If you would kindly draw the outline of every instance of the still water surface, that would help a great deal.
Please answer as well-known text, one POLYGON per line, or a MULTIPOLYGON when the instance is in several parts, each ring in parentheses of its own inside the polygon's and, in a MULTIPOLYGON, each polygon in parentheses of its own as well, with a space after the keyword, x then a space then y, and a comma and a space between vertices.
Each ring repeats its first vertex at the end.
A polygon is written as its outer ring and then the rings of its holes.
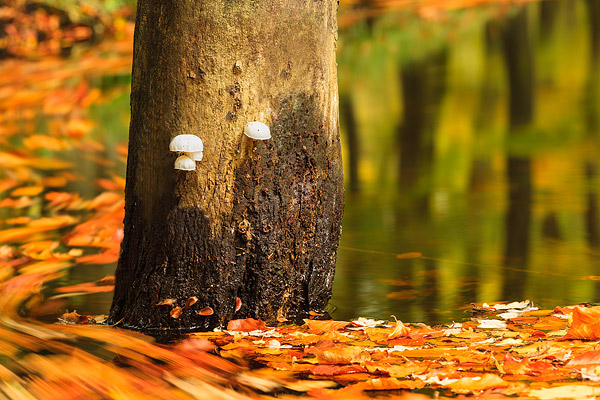
MULTIPOLYGON (((331 309, 334 319, 348 319, 363 316, 388 319, 391 315, 408 322, 442 323, 465 318, 464 308, 475 302, 531 300, 545 307, 600 300, 600 255, 598 177, 600 146, 600 29, 590 21, 600 20, 591 0, 568 0, 530 3, 523 7, 489 6, 439 14, 411 11, 390 12, 341 27, 339 49, 340 112, 346 179, 346 206, 331 309)), ((67 155, 84 179, 67 187, 88 199, 100 193, 93 179, 124 174, 124 164, 117 155, 117 146, 127 140, 129 76, 120 74, 89 80, 89 84, 101 90, 104 101, 87 109, 85 116, 95 122, 94 137, 106 146, 102 164, 75 151, 67 155)), ((93 281, 113 272, 115 265, 78 265, 48 288, 93 281)), ((69 298, 69 308, 87 314, 108 313, 112 293, 98 293, 69 298)), ((37 130, 52 129, 50 121, 37 121, 37 130)), ((5 208, 0 216, 5 219, 15 215, 5 208)))
POLYGON ((473 302, 512 301, 529 299, 545 307, 600 300, 600 273, 598 176, 600 141, 600 39, 597 23, 600 17, 590 1, 547 2, 531 4, 519 10, 496 7, 464 10, 435 21, 414 20, 409 13, 390 14, 349 29, 341 35, 340 74, 341 111, 348 188, 347 203, 332 303, 339 307, 334 316, 342 319, 362 315, 385 318, 392 314, 401 319, 431 323, 463 319, 463 307, 473 302), (421 252, 422 258, 404 259, 396 255, 409 252, 421 252))

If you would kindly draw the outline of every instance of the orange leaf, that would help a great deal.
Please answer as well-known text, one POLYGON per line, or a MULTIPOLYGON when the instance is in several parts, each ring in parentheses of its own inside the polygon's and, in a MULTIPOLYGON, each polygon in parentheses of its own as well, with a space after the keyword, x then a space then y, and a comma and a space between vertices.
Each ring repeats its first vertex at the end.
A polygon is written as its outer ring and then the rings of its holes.
POLYGON ((29 197, 20 197, 19 199, 7 198, 3 199, 0 203, 0 207, 16 208, 17 209, 28 207, 33 204, 33 200, 29 197))
POLYGON ((389 334, 388 339, 395 339, 399 337, 404 337, 409 335, 410 329, 404 325, 401 321, 397 321, 393 332, 389 334))
POLYGON ((56 216, 58 217, 46 218, 42 218, 32 221, 25 227, 14 228, 0 231, 0 242, 9 242, 18 241, 22 239, 27 238, 36 233, 52 230, 74 224, 76 221, 73 217, 67 216, 56 216))
POLYGON ((187 299, 184 307, 187 309, 191 307, 193 305, 198 301, 198 298, 194 296, 192 296, 187 299))
POLYGON ((78 314, 75 309, 74 311, 69 313, 67 309, 67 312, 62 315, 62 319, 67 321, 76 323, 80 324, 84 324, 88 323, 89 320, 87 316, 78 314))
POLYGON ((573 309, 572 320, 572 326, 576 326, 582 324, 593 324, 600 321, 600 307, 592 307, 586 308, 577 306, 573 309))
POLYGON ((95 282, 99 285, 114 285, 116 280, 114 275, 109 275, 102 278, 95 282))
POLYGON ((92 202, 88 205, 88 209, 96 209, 115 206, 120 204, 123 199, 123 195, 112 192, 103 192, 91 201, 92 202))
POLYGON ((111 285, 99 286, 92 282, 88 282, 86 283, 82 283, 74 285, 56 288, 56 292, 63 293, 86 292, 84 293, 95 293, 108 292, 113 290, 114 286, 111 285))
POLYGON ((340 330, 344 328, 351 323, 343 321, 325 320, 327 321, 320 320, 316 320, 304 319, 305 324, 307 325, 310 330, 317 331, 322 331, 324 332, 340 330))
POLYGON ((267 328, 265 322, 251 318, 241 319, 231 320, 228 322, 227 329, 229 331, 239 331, 248 332, 256 330, 263 330, 267 328))
POLYGON ((402 380, 395 378, 376 378, 368 381, 356 383, 350 387, 357 387, 363 390, 387 390, 408 389, 412 390, 422 388, 426 385, 422 380, 402 380))
POLYGON ((182 308, 178 306, 178 307, 173 308, 170 312, 170 315, 171 317, 176 319, 179 318, 182 312, 182 308))
POLYGON ((464 377, 453 383, 447 386, 453 391, 459 393, 471 393, 493 388, 507 387, 509 384, 497 375, 488 373, 483 375, 482 377, 464 377), (479 378, 481 379, 474 379, 479 378))
POLYGON ((359 363, 370 360, 371 358, 369 353, 360 347, 354 346, 343 346, 339 345, 329 349, 317 352, 316 355, 318 362, 322 364, 342 364, 359 363))
POLYGON ((595 340, 600 339, 600 322, 593 324, 579 324, 571 326, 565 335, 562 339, 567 340, 571 339, 590 340, 595 340))
POLYGON ((508 374, 517 375, 526 375, 529 371, 526 360, 522 360, 515 358, 510 354, 506 352, 502 366, 503 370, 508 374))
POLYGON ((156 304, 156 305, 160 306, 161 305, 173 305, 174 303, 174 299, 168 298, 169 299, 165 299, 156 304))
POLYGON ((203 316, 207 316, 212 315, 214 314, 214 310, 212 308, 207 306, 198 311, 198 314, 203 316))
POLYGON ((342 366, 334 365, 318 365, 310 370, 310 373, 314 375, 324 375, 328 376, 344 374, 361 373, 368 372, 364 367, 357 365, 346 365, 342 366))
POLYGON ((566 364, 566 367, 576 367, 596 365, 600 365, 600 350, 592 350, 578 355, 571 360, 566 364))
POLYGON ((105 264, 109 264, 114 263, 118 261, 119 254, 119 250, 118 246, 113 248, 110 248, 98 254, 93 254, 80 257, 75 260, 79 263, 88 264, 98 264, 96 265, 105 264))
POLYGON ((15 197, 28 196, 36 196, 40 194, 43 190, 43 186, 29 186, 27 187, 21 187, 16 189, 11 192, 11 196, 15 197))
POLYGON ((23 225, 28 223, 32 220, 31 219, 30 217, 22 216, 24 217, 19 217, 7 219, 6 222, 7 224, 16 225, 23 225))
POLYGON ((240 298, 238 297, 236 297, 235 310, 235 312, 239 311, 242 305, 242 302, 240 298))

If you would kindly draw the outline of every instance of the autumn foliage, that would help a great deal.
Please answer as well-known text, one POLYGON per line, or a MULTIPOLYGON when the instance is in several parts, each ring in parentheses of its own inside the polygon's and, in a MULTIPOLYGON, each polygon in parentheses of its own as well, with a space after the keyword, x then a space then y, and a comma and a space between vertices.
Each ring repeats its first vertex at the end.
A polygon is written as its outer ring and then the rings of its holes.
MULTIPOLYGON (((91 82, 97 76, 128 74, 131 67, 132 25, 124 20, 104 24, 111 29, 115 39, 85 53, 80 60, 65 60, 54 57, 72 44, 90 39, 95 34, 92 26, 81 23, 66 24, 42 6, 32 12, 6 1, 0 9, 0 52, 13 58, 0 64, 0 211, 4 213, 0 233, 0 398, 70 399, 74 398, 239 399, 275 398, 362 399, 377 397, 413 399, 436 397, 502 399, 567 399, 593 398, 600 395, 600 308, 586 305, 539 310, 529 302, 474 306, 465 321, 439 326, 361 318, 354 321, 317 320, 323 316, 316 313, 296 326, 282 319, 276 327, 254 319, 234 319, 219 331, 190 334, 170 344, 158 344, 151 337, 105 325, 104 315, 88 315, 84 310, 70 306, 65 299, 113 291, 114 279, 110 274, 88 282, 65 284, 64 278, 79 267, 112 265, 117 259, 122 236, 124 178, 114 174, 89 182, 96 194, 86 195, 70 188, 86 180, 66 156, 81 152, 85 160, 99 164, 112 162, 103 157, 107 147, 93 137, 95 126, 85 110, 108 100, 112 94, 102 92, 91 82), (36 121, 42 115, 47 126, 41 130, 36 121)), ((196 307, 203 316, 215 312, 192 296, 180 305, 173 299, 162 299, 155 308, 177 319, 186 308, 196 307)), ((437 18, 443 2, 405 2, 426 17, 437 18)), ((127 148, 123 142, 116 146, 118 162, 124 164, 127 148)), ((106 18, 97 10, 84 8, 83 13, 95 20, 106 18)), ((420 253, 402 253, 398 259, 421 257, 420 253)), ((376 1, 381 10, 395 2, 376 1)), ((361 10, 346 13, 349 22, 361 10)), ((444 2, 463 7, 468 1, 444 2)), ((236 311, 243 305, 238 297, 236 311)))

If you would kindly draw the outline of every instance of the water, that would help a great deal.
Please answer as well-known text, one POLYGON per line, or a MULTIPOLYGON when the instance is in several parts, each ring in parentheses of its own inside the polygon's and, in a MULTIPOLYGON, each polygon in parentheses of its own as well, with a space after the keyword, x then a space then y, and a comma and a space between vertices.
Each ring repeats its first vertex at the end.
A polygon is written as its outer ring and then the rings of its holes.
POLYGON ((473 302, 531 300, 545 306, 600 300, 597 277, 600 273, 598 239, 598 171, 600 88, 598 81, 600 37, 591 23, 589 3, 583 1, 531 3, 521 10, 499 7, 466 10, 434 22, 417 21, 408 13, 391 14, 348 29, 347 37, 341 34, 340 91, 348 196, 332 303, 338 307, 334 318, 351 318, 361 314, 386 319, 392 314, 404 320, 432 323, 463 319, 463 308, 473 302), (422 252, 423 258, 397 259, 397 253, 422 252))
MULTIPOLYGON (((600 34, 592 24, 592 1, 567 0, 527 4, 522 8, 503 5, 467 9, 446 14, 407 11, 391 12, 341 27, 339 49, 340 113, 347 189, 346 206, 333 295, 334 319, 347 319, 365 316, 435 324, 464 319, 470 303, 529 299, 545 307, 600 300, 600 251, 598 181, 600 138, 600 34)), ((124 163, 118 152, 127 137, 129 76, 123 70, 75 76, 61 84, 71 87, 82 82, 101 97, 90 106, 80 105, 68 116, 39 116, 16 124, 17 131, 28 135, 60 129, 77 116, 92 121, 92 137, 104 147, 93 157, 79 151, 41 152, 73 162, 81 179, 70 181, 63 189, 90 200, 101 192, 94 179, 124 175, 124 163)), ((45 295, 52 296, 56 287, 97 280, 114 272, 115 264, 78 265, 47 285, 45 295)), ((107 314, 112 293, 99 293, 68 297, 64 306, 86 314, 107 314)), ((53 214, 42 203, 48 188, 24 208, 0 208, 1 219, 28 216, 33 218, 53 214)), ((57 173, 48 171, 26 178, 35 181, 57 173)), ((9 136, 8 143, 18 148, 22 144, 17 136, 9 136)))

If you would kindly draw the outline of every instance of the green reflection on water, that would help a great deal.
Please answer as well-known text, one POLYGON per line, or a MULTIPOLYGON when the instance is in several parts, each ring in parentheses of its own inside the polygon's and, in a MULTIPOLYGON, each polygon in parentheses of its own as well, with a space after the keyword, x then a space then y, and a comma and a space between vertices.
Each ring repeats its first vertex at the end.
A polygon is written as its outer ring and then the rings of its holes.
POLYGON ((598 217, 599 83, 600 36, 592 21, 600 16, 591 1, 549 1, 512 9, 493 7, 466 10, 451 14, 444 21, 426 22, 407 12, 387 15, 341 33, 340 78, 340 104, 348 196, 332 304, 338 307, 333 317, 340 319, 366 315, 432 323, 464 318, 461 307, 470 303, 531 299, 546 306, 599 300, 598 282, 584 277, 599 274, 598 217), (422 252, 424 259, 397 259, 395 253, 422 252))

